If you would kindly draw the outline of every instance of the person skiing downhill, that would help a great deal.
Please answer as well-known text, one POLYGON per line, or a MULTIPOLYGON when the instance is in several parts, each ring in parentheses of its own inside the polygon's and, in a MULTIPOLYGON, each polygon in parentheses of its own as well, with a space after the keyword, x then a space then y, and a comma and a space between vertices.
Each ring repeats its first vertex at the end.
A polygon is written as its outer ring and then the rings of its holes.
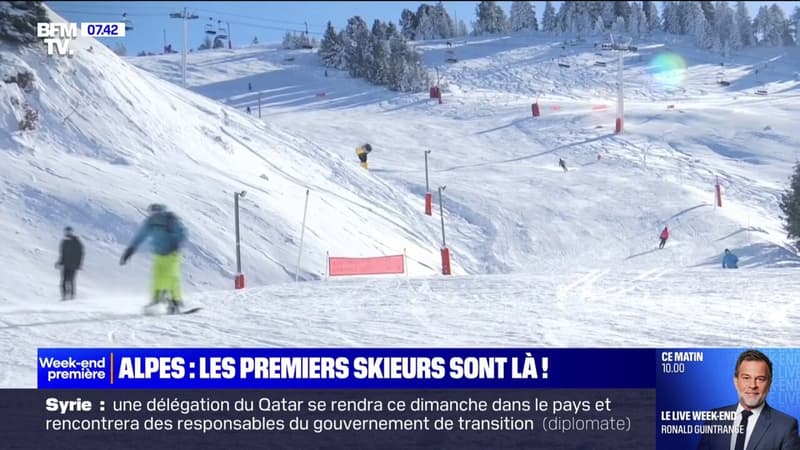
POLYGON ((180 249, 187 237, 187 230, 176 215, 161 204, 150 204, 147 209, 148 216, 142 224, 121 258, 120 265, 125 265, 128 260, 135 252, 141 243, 150 237, 153 254, 151 289, 152 298, 150 303, 145 307, 146 310, 159 302, 163 293, 170 293, 170 301, 167 308, 169 313, 177 313, 182 305, 182 300, 180 270, 180 249))
POLYGON ((356 153, 359 158, 360 162, 360 166, 365 169, 368 169, 367 155, 372 151, 372 146, 368 143, 363 145, 356 148, 356 153))
POLYGON ((562 159, 564 158, 559 158, 559 165, 565 173, 566 172, 568 171, 566 164, 566 162, 562 159))
POLYGON ((81 269, 82 265, 84 252, 82 244, 78 237, 73 234, 73 229, 68 225, 64 230, 64 238, 61 242, 60 249, 59 258, 55 265, 56 268, 61 268, 61 289, 62 301, 75 298, 75 280, 76 272, 81 269))
POLYGON ((660 239, 659 249, 663 249, 667 240, 668 240, 669 236, 669 231, 667 226, 665 226, 660 235, 660 239))

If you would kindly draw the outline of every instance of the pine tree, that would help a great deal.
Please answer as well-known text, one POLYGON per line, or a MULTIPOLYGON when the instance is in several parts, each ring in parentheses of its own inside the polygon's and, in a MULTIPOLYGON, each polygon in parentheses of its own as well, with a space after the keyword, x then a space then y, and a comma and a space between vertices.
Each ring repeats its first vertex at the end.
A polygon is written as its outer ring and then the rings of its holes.
POLYGON ((620 35, 624 33, 625 33, 626 26, 624 18, 622 16, 618 16, 616 20, 616 21, 612 27, 611 32, 615 35, 620 35))
POLYGON ((609 30, 615 25, 616 21, 616 9, 614 1, 600 1, 599 4, 599 14, 603 19, 605 29, 609 30))
POLYGON ((592 29, 592 25, 593 25, 590 13, 589 2, 581 1, 577 1, 572 11, 573 19, 569 31, 579 35, 590 34, 592 29))
POLYGON ((430 14, 434 20, 436 35, 440 38, 444 39, 453 37, 455 34, 455 24, 441 1, 440 1, 431 9, 430 14))
POLYGON ((575 6, 575 2, 571 1, 563 1, 556 15, 556 27, 555 32, 561 33, 568 32, 573 26, 573 11, 575 6))
POLYGON ((598 15, 595 20, 594 26, 593 29, 593 34, 598 35, 603 34, 605 31, 604 22, 602 16, 598 15))
POLYGON ((474 27, 476 34, 482 34, 486 33, 490 34, 506 32, 507 28, 507 22, 505 14, 502 8, 493 1, 480 1, 476 8, 476 12, 477 20, 474 27))
POLYGON ((632 10, 630 3, 627 1, 614 1, 614 9, 615 17, 621 17, 624 19, 626 26, 629 21, 632 10))
POLYGON ((428 40, 437 38, 437 34, 435 28, 434 20, 429 16, 427 8, 423 9, 423 7, 428 5, 421 5, 417 15, 417 27, 415 31, 415 40, 428 40))
POLYGON ((376 19, 373 24, 369 39, 370 53, 367 62, 367 78, 374 83, 380 85, 386 84, 388 80, 388 42, 386 39, 387 29, 387 25, 376 19))
POLYGON ((788 25, 784 14, 782 10, 776 3, 770 7, 764 6, 760 7, 757 15, 754 21, 755 32, 759 38, 758 41, 759 45, 770 46, 778 46, 785 45, 785 41, 788 34, 788 25))
POLYGON ((318 54, 324 66, 339 69, 346 69, 343 32, 336 32, 330 21, 329 21, 322 39, 319 46, 318 54))
POLYGON ((515 32, 526 30, 535 30, 534 25, 536 21, 535 12, 533 7, 530 1, 512 1, 509 16, 509 25, 510 31, 515 32))
POLYGON ((399 23, 403 37, 406 39, 412 40, 415 39, 416 23, 416 15, 412 11, 408 9, 404 9, 401 14, 401 17, 399 23))
POLYGON ((457 36, 461 37, 469 35, 469 31, 466 24, 463 20, 459 20, 457 25, 456 36, 457 36))
POLYGON ((654 1, 648 1, 642 1, 642 9, 646 17, 646 27, 648 33, 652 33, 657 31, 661 29, 661 22, 658 11, 657 7, 654 1))
POLYGON ((551 1, 546 1, 545 7, 542 18, 542 26, 541 24, 542 31, 549 32, 554 32, 556 29, 556 12, 553 6, 551 1))
POLYGON ((703 48, 707 48, 707 44, 710 42, 709 35, 709 26, 703 13, 702 8, 699 2, 687 2, 687 8, 685 12, 686 28, 687 34, 693 37, 695 44, 703 48))
POLYGON ((46 9, 42 5, 42 1, 4 1, 0 3, 0 42, 5 41, 17 44, 26 44, 38 42, 36 23, 39 22, 50 22, 46 9))
POLYGON ((790 18, 791 22, 791 26, 793 27, 795 44, 800 46, 800 7, 795 7, 795 8, 790 18))
POLYGON ((745 1, 738 1, 736 9, 736 26, 739 32, 739 41, 743 47, 750 47, 754 45, 755 41, 754 33, 751 19, 745 1))
POLYGON ((414 50, 410 48, 402 37, 398 35, 390 39, 389 44, 389 56, 387 65, 388 71, 386 79, 389 88, 395 90, 403 92, 415 92, 428 87, 430 81, 427 73, 422 65, 420 56, 414 50))
POLYGON ((800 247, 800 162, 795 164, 793 176, 792 174, 789 187, 781 196, 780 207, 784 215, 784 230, 787 231, 787 237, 796 241, 796 245, 800 247))
POLYGON ((789 21, 786 17, 781 7, 773 3, 770 7, 770 13, 775 24, 774 39, 776 46, 790 46, 794 45, 794 39, 791 32, 790 33, 789 21))
POLYGON ((663 16, 663 30, 667 33, 676 35, 681 34, 681 27, 678 6, 677 2, 669 1, 664 2, 663 16))
POLYGON ((703 34, 697 31, 698 24, 702 23, 705 24, 705 17, 702 12, 702 8, 698 1, 684 1, 680 2, 676 2, 677 6, 677 10, 680 27, 680 35, 690 35, 694 36, 696 32, 699 35, 703 34), (702 20, 699 16, 698 15, 702 16, 702 20))
POLYGON ((720 1, 715 4, 715 19, 713 35, 715 38, 714 49, 727 56, 730 51, 741 48, 741 44, 739 40, 740 34, 736 27, 735 14, 726 1, 720 1))
POLYGON ((715 9, 712 1, 699 1, 700 5, 704 15, 706 22, 710 23, 714 23, 715 19, 715 9))
POLYGON ((637 37, 646 32, 647 28, 646 17, 641 7, 638 3, 634 2, 631 6, 631 12, 630 17, 628 23, 628 33, 633 36, 637 37))

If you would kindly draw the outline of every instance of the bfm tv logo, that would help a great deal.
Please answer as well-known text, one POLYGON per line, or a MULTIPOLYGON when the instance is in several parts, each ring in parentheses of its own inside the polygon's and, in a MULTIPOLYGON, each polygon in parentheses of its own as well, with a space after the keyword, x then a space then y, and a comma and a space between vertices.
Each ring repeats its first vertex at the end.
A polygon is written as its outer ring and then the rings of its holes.
POLYGON ((55 23, 41 22, 37 24, 37 38, 43 38, 43 42, 47 45, 47 54, 51 56, 55 55, 64 56, 70 56, 74 55, 74 51, 69 48, 69 42, 80 37, 125 37, 125 23, 80 23, 80 31, 77 23, 55 23))

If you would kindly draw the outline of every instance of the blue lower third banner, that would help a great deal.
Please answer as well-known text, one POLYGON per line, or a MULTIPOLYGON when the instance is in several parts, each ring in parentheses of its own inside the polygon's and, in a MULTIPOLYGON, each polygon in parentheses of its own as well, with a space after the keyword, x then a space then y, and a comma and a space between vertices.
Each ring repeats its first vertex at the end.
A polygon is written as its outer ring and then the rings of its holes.
POLYGON ((519 449, 684 449, 800 450, 797 422, 800 411, 800 349, 224 349, 39 349, 37 390, 5 391, 0 406, 0 433, 9 442, 25 443, 20 448, 163 448, 171 447, 242 448, 519 449))
POLYGON ((281 388, 300 389, 451 388, 655 388, 652 350, 516 349, 182 349, 57 349, 38 349, 38 388, 87 389, 107 388, 126 389, 187 389, 210 388, 216 389, 281 388))

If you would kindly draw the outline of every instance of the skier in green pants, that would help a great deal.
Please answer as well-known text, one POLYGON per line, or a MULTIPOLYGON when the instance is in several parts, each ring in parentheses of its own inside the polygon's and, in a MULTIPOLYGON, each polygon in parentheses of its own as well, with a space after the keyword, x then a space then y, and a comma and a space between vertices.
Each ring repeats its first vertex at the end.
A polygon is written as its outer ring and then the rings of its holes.
POLYGON ((159 204, 152 204, 147 208, 148 216, 141 226, 130 245, 126 249, 119 263, 123 266, 133 254, 141 243, 150 238, 154 255, 153 260, 151 289, 152 299, 145 309, 159 303, 164 293, 169 294, 170 302, 167 309, 171 313, 177 313, 182 305, 182 299, 180 269, 180 249, 187 237, 187 231, 177 216, 163 205, 159 204))

